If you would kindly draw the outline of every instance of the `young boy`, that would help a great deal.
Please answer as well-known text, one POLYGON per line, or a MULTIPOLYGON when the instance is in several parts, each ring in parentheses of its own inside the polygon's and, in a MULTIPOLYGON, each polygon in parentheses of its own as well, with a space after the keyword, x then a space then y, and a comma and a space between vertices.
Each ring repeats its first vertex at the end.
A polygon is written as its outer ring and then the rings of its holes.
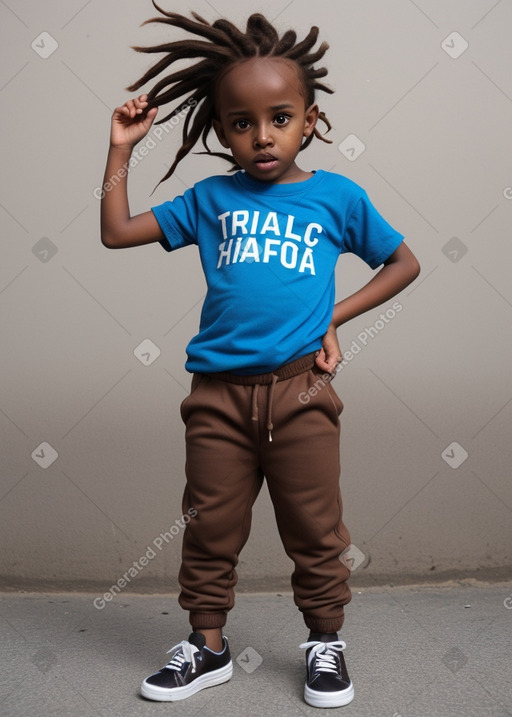
POLYGON ((210 177, 175 199, 134 217, 130 216, 125 174, 104 193, 101 216, 102 242, 114 249, 159 241, 167 251, 197 243, 208 286, 198 334, 188 343, 186 368, 193 374, 191 393, 180 406, 186 428, 187 463, 183 510, 194 514, 184 531, 179 603, 188 612, 193 633, 174 648, 170 663, 142 683, 142 695, 158 701, 177 701, 232 677, 232 665, 228 644, 221 631, 234 602, 237 559, 249 535, 252 507, 265 477, 283 544, 295 567, 292 580, 295 601, 310 632, 306 643, 307 675, 304 698, 315 707, 335 707, 350 703, 355 693, 342 656, 346 644, 338 639, 350 593, 347 569, 339 557, 351 542, 343 521, 339 477, 339 415, 344 407, 329 381, 342 357, 335 330, 352 318, 392 298, 417 276, 420 266, 400 235, 375 210, 363 189, 338 174, 300 169, 296 155, 317 136, 317 119, 327 121, 315 101, 315 89, 329 90, 317 81, 327 70, 313 67, 328 47, 324 44, 315 52, 310 52, 318 37, 316 28, 299 44, 292 30, 280 36, 262 15, 251 15, 244 34, 225 19, 211 25, 195 14, 193 20, 161 10, 165 21, 209 40, 176 41, 157 49, 168 54, 129 90, 137 89, 178 58, 203 57, 199 63, 160 80, 152 92, 130 100, 114 111, 105 180, 121 175, 135 145, 148 133, 160 105, 190 92, 183 142, 167 178, 202 135, 205 146, 211 127, 239 171, 235 175, 210 177), (334 269, 340 253, 353 252, 378 271, 365 287, 335 305, 334 269))

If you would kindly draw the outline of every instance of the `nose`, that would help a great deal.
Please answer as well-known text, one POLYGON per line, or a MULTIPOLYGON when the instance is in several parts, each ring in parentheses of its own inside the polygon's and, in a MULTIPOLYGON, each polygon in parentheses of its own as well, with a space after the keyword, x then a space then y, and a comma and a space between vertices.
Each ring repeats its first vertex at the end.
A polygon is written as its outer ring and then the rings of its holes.
POLYGON ((273 145, 273 141, 272 137, 271 128, 267 123, 260 123, 255 128, 255 132, 253 141, 255 147, 259 148, 271 146, 273 145))

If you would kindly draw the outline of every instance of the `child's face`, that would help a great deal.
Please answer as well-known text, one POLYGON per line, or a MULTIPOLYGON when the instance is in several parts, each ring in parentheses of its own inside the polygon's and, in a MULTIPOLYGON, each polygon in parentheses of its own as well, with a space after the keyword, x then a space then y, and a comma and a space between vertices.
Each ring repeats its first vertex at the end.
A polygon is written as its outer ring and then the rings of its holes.
POLYGON ((291 62, 276 58, 256 58, 231 66, 219 82, 217 98, 217 109, 218 119, 212 124, 223 147, 230 149, 237 164, 255 179, 275 183, 283 183, 300 181, 310 175, 298 167, 295 161, 304 137, 308 137, 313 131, 318 117, 318 108, 315 104, 307 108, 297 70, 291 62))

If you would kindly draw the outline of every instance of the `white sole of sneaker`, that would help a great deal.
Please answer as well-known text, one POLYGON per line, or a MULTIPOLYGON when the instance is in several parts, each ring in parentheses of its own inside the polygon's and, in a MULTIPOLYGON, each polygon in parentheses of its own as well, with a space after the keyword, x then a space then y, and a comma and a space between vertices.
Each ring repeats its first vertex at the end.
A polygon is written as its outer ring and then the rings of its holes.
POLYGON ((322 708, 340 707, 348 704, 354 699, 354 688, 352 684, 346 689, 339 692, 320 692, 313 690, 306 685, 305 684, 304 696, 305 702, 313 707, 322 708))
POLYGON ((233 671, 233 666, 231 660, 227 665, 214 671, 209 672, 199 677, 189 684, 184 686, 170 689, 163 688, 143 682, 141 688, 141 694, 146 698, 155 701, 177 701, 185 699, 189 697, 203 689, 217 685, 227 681, 232 677, 233 671))

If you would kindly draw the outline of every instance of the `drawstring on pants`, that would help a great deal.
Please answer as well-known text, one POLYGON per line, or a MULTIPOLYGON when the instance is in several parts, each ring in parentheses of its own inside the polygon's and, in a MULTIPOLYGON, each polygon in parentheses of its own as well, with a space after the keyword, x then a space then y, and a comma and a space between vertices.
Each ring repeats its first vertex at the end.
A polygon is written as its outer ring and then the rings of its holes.
POLYGON ((206 375, 218 380, 221 380, 240 385, 253 386, 251 405, 251 421, 258 421, 258 395, 260 386, 269 386, 267 401, 267 413, 266 428, 268 432, 268 441, 273 442, 272 431, 274 427, 272 421, 272 412, 275 388, 277 382, 291 378, 315 367, 315 359, 319 352, 313 352, 280 367, 271 372, 260 374, 249 375, 239 374, 233 374, 229 372, 223 372, 207 373, 206 375))
POLYGON ((253 387, 252 396, 252 421, 258 421, 258 407, 257 400, 258 394, 259 384, 255 384, 253 387))
MULTIPOLYGON (((279 378, 276 374, 272 374, 272 381, 269 386, 267 405, 267 415, 266 428, 268 432, 268 438, 269 442, 272 442, 272 432, 273 428, 272 417, 272 410, 275 387, 279 378)), ((257 422, 259 417, 258 404, 257 402, 260 384, 257 383, 253 385, 252 398, 252 413, 251 420, 257 422)))
POLYGON ((267 411, 267 422, 268 438, 269 442, 272 442, 272 432, 273 428, 272 417, 272 407, 275 387, 278 380, 278 376, 276 374, 272 374, 272 382, 270 386, 268 394, 267 411))

